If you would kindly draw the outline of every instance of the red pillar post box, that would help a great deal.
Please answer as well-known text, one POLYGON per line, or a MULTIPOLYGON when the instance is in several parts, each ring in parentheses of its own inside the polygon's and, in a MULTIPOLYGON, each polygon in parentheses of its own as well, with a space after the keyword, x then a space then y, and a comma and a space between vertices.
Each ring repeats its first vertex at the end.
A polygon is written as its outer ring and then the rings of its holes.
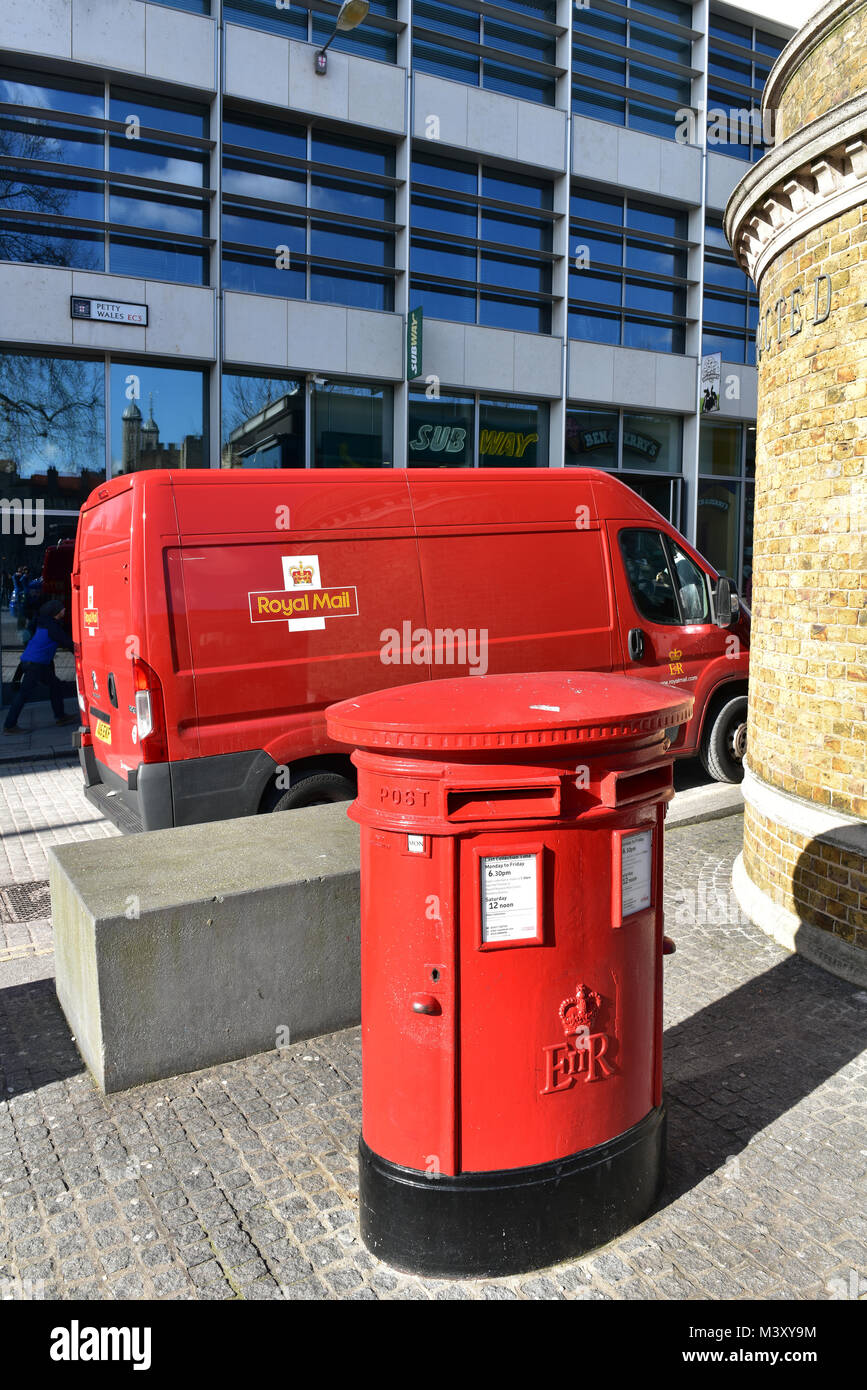
POLYGON ((390 689, 332 706, 326 713, 331 737, 354 746, 359 795, 348 813, 361 824, 363 1124, 360 1145, 360 1216, 362 1239, 373 1253, 400 1268, 435 1275, 507 1274, 548 1264, 600 1245, 644 1217, 656 1198, 664 1175, 664 1121, 662 1093, 663 820, 672 791, 671 731, 691 716, 693 701, 674 689, 637 679, 588 673, 546 673, 443 680, 390 689))

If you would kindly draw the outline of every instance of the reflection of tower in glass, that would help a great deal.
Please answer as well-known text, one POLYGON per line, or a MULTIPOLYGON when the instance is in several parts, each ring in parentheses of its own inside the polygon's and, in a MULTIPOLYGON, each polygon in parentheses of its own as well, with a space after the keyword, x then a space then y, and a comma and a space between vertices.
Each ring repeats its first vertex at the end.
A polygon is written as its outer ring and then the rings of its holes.
POLYGON ((142 438, 142 419, 141 412, 135 401, 131 400, 123 412, 122 421, 122 472, 127 473, 136 471, 140 465, 142 438))
POLYGON ((158 450, 159 442, 159 430, 153 416, 153 392, 149 396, 149 415, 142 427, 141 432, 142 439, 141 448, 142 454, 158 450))
POLYGON ((202 435, 186 435, 180 445, 160 442, 159 428, 153 414, 153 398, 150 394, 148 419, 143 422, 140 409, 133 400, 123 411, 121 472, 125 473, 162 468, 198 468, 204 465, 202 435))

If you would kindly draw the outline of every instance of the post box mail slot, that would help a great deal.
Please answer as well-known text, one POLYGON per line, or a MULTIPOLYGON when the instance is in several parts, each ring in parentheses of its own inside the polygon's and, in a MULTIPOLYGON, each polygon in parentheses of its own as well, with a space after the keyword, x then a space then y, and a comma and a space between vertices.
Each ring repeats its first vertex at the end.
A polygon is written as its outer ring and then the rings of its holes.
POLYGON ((602 803, 610 807, 618 807, 642 801, 664 791, 672 786, 672 764, 668 762, 657 767, 636 772, 624 771, 611 772, 602 778, 600 790, 602 803))
POLYGON ((505 788, 446 788, 447 818, 454 822, 472 821, 480 818, 499 819, 557 815, 560 809, 560 782, 552 785, 505 788))

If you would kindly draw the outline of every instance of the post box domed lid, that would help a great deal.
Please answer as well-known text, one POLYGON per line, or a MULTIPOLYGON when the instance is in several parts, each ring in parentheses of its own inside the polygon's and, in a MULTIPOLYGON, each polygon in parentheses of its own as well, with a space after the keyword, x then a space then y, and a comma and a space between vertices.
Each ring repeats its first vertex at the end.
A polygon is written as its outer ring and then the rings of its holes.
POLYGON ((693 708, 693 698, 656 682, 619 675, 588 672, 545 672, 464 677, 420 682, 378 691, 332 705, 325 711, 330 737, 356 747, 440 750, 549 747, 565 744, 600 744, 636 740, 689 721, 693 708))

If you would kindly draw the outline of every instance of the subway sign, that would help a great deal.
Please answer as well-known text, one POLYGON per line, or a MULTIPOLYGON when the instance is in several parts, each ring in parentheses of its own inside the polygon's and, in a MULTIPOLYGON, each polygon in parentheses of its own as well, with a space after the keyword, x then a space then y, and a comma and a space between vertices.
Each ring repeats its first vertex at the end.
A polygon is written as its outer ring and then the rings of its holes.
POLYGON ((423 374, 423 309, 420 307, 409 311, 407 322, 407 380, 414 380, 423 374))

